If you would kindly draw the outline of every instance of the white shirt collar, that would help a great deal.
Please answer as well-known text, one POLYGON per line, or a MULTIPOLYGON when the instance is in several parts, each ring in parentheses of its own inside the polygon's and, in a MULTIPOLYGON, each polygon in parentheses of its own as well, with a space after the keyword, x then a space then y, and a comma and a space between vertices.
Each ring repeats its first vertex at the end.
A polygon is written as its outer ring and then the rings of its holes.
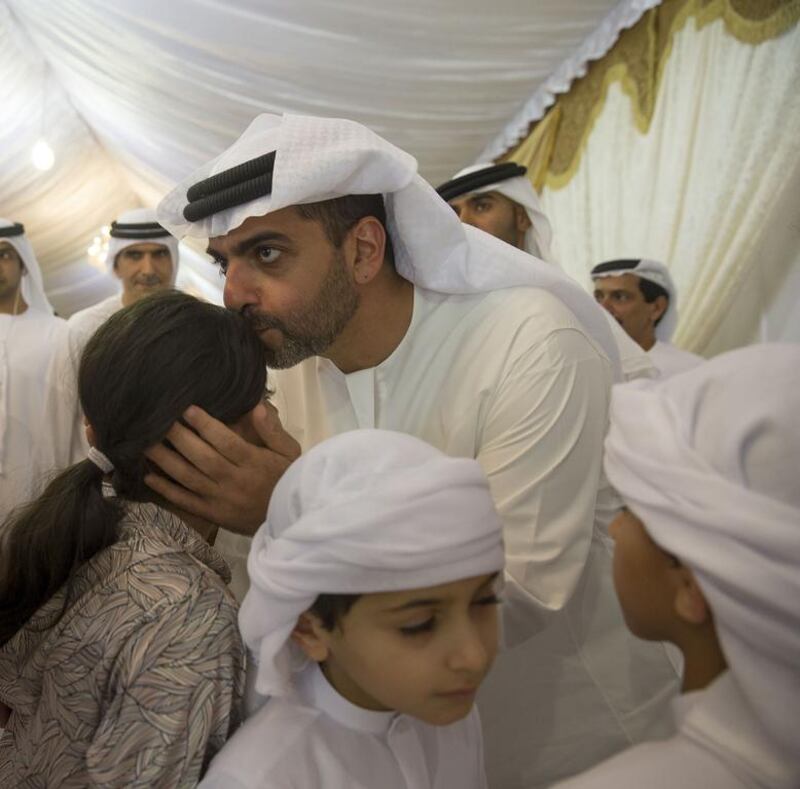
POLYGON ((318 664, 314 663, 304 670, 296 679, 296 686, 299 699, 306 704, 321 711, 339 723, 349 728, 377 735, 386 735, 398 713, 391 711, 375 711, 356 706, 339 694, 325 677, 318 664))

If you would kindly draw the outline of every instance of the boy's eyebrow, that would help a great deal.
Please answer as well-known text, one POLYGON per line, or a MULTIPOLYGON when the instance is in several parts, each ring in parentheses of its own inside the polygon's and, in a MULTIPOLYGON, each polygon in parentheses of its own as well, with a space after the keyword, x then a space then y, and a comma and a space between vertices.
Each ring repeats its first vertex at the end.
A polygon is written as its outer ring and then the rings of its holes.
MULTIPOLYGON (((445 601, 441 598, 425 598, 421 599, 411 600, 398 606, 386 609, 387 612, 397 612, 419 607, 426 607, 438 605, 445 601)), ((476 588, 475 593, 477 593, 489 586, 497 579, 500 573, 495 572, 485 581, 476 588)))
POLYGON ((412 600, 398 606, 386 609, 387 612, 397 612, 419 607, 428 607, 437 605, 442 602, 442 598, 428 598, 422 599, 412 600))
MULTIPOLYGON (((290 242, 289 237, 281 233, 274 231, 264 231, 241 241, 233 247, 232 252, 235 256, 241 256, 254 246, 260 243, 278 241, 284 243, 290 242)), ((214 256, 222 255, 209 243, 206 250, 207 254, 214 256)))

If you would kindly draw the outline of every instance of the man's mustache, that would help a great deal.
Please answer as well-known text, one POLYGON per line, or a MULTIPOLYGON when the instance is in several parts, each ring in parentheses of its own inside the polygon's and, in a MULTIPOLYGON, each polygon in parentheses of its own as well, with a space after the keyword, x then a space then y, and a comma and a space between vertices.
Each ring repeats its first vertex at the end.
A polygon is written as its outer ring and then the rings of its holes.
POLYGON ((161 284, 161 279, 157 276, 139 276, 134 281, 136 285, 151 286, 161 284))
POLYGON ((247 306, 243 312, 244 316, 253 330, 258 333, 271 329, 277 329, 285 333, 285 326, 283 322, 274 316, 259 311, 247 306))

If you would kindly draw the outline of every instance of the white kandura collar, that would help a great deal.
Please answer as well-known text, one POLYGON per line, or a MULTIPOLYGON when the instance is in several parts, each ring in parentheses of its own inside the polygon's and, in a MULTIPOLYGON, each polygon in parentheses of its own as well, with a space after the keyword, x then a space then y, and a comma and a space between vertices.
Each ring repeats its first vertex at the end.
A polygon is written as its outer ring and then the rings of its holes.
POLYGON ((356 706, 339 694, 328 681, 317 663, 311 663, 296 679, 297 693, 300 699, 308 705, 324 713, 341 724, 349 728, 377 735, 386 735, 398 713, 391 711, 375 711, 356 706))

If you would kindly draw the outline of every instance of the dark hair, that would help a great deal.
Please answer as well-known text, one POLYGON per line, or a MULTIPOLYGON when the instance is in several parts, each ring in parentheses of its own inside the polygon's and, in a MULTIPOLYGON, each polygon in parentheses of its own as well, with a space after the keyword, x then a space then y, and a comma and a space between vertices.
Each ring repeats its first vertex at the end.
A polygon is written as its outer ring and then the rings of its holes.
POLYGON ((320 202, 296 205, 296 209, 303 218, 316 221, 322 224, 328 239, 336 248, 340 247, 348 231, 362 218, 370 216, 378 219, 386 233, 385 259, 393 265, 394 259, 391 237, 388 232, 384 200, 382 194, 367 194, 365 195, 349 195, 320 202))
MULTIPOLYGON (((644 278, 638 277, 640 290, 646 303, 652 303, 658 298, 663 296, 669 305, 669 293, 660 285, 644 278)), ((655 322, 654 326, 657 326, 666 313, 666 309, 655 322)))
POLYGON ((343 617, 347 614, 354 604, 362 595, 358 594, 320 594, 316 599, 309 610, 320 619, 322 625, 326 630, 331 631, 340 624, 343 617))
MULTIPOLYGON (((81 406, 95 433, 96 445, 114 465, 111 481, 119 499, 102 495, 103 473, 89 460, 80 461, 55 477, 36 500, 13 512, 3 525, 2 566, 0 570, 0 644, 6 643, 55 592, 72 578, 75 571, 99 551, 116 542, 118 525, 125 512, 120 499, 143 501, 153 498, 143 479, 149 467, 143 451, 162 440, 189 405, 196 404, 220 421, 232 423, 256 406, 264 395, 266 378, 265 350, 242 316, 175 291, 152 295, 116 313, 96 331, 86 346, 79 366, 78 387, 81 406)), ((69 588, 62 613, 71 596, 69 588)))

